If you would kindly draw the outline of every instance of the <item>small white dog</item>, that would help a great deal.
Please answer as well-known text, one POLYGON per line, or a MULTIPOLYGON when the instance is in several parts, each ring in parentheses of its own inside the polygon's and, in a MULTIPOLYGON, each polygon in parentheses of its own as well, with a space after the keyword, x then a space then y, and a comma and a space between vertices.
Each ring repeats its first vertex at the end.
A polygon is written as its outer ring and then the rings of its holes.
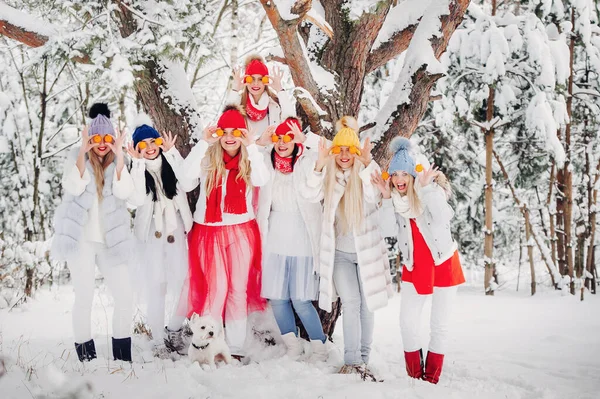
POLYGON ((200 364, 206 364, 213 368, 217 367, 215 361, 222 360, 227 364, 231 363, 232 359, 229 348, 225 341, 222 326, 210 316, 200 316, 195 313, 191 317, 189 325, 193 333, 193 336, 188 351, 189 358, 192 362, 196 361, 200 364))

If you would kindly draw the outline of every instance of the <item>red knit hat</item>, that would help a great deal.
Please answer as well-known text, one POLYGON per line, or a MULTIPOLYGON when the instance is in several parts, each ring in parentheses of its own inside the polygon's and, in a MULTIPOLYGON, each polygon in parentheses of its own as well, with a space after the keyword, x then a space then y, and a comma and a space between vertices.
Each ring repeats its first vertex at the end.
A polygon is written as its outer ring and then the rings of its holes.
POLYGON ((245 71, 246 75, 257 75, 266 76, 269 74, 267 66, 264 63, 257 59, 252 59, 254 60, 250 61, 246 67, 245 71))
POLYGON ((288 118, 278 125, 275 131, 275 134, 279 136, 284 135, 289 132, 291 131, 291 129, 288 124, 290 122, 294 124, 298 127, 299 130, 302 130, 300 123, 298 119, 294 117, 288 117, 288 118))
POLYGON ((240 111, 238 107, 234 106, 226 106, 224 110, 217 123, 217 126, 222 129, 232 128, 234 129, 243 128, 247 128, 245 119, 243 115, 240 111))

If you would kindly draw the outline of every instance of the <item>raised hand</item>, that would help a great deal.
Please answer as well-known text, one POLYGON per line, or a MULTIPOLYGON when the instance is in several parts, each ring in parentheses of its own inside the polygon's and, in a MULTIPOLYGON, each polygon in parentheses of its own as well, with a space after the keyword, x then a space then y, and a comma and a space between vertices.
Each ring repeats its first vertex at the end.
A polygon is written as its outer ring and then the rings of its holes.
POLYGON ((238 66, 233 69, 232 74, 233 81, 232 84, 232 88, 234 91, 238 91, 242 90, 245 84, 244 80, 243 72, 242 74, 243 68, 240 66, 238 66))
POLYGON ((292 140, 296 143, 303 143, 306 141, 306 137, 304 134, 296 124, 290 121, 287 125, 291 128, 290 129, 294 135, 294 140, 292 140))
POLYGON ((249 130, 243 128, 239 129, 242 133, 242 135, 239 139, 243 145, 247 147, 253 143, 253 138, 252 140, 253 135, 252 134, 249 130))
POLYGON ((273 75, 268 77, 271 79, 270 87, 277 92, 278 92, 282 90, 282 86, 283 72, 279 67, 274 67, 273 71, 273 75))
POLYGON ((217 136, 216 132, 218 128, 216 125, 212 125, 214 126, 209 126, 205 128, 203 132, 203 136, 204 140, 210 144, 217 142, 220 138, 221 137, 217 136))
POLYGON ((381 174, 377 172, 373 172, 371 176, 371 183, 379 189, 379 190, 382 194, 383 198, 387 199, 391 198, 391 189, 389 183, 389 181, 384 180, 381 175, 381 174))
POLYGON ((367 138, 361 150, 361 154, 354 154, 355 159, 361 162, 365 167, 369 165, 372 160, 371 151, 373 147, 371 143, 369 138, 367 138))
POLYGON ((178 136, 177 135, 173 135, 170 131, 166 132, 162 132, 163 143, 159 146, 163 151, 164 152, 168 152, 175 144, 178 138, 178 136))
POLYGON ((118 130, 116 130, 117 137, 116 138, 114 143, 105 143, 115 154, 118 159, 120 155, 121 156, 123 156, 123 146, 126 135, 122 133, 118 130))
POLYGON ((91 150, 92 148, 97 147, 101 144, 99 143, 95 143, 91 141, 88 132, 89 129, 87 125, 86 125, 82 131, 81 135, 82 139, 82 144, 80 148, 80 153, 85 154, 91 150))
POLYGON ((336 155, 331 154, 331 147, 328 146, 325 138, 321 137, 319 144, 318 155, 318 159, 315 166, 315 171, 321 172, 331 158, 332 158, 336 155))
POLYGON ((275 131, 277 127, 277 125, 270 125, 265 130, 256 142, 257 145, 262 146, 266 146, 272 143, 272 142, 271 138, 275 131))
POLYGON ((146 148, 145 148, 140 151, 139 151, 132 145, 134 144, 130 142, 127 147, 127 151, 129 155, 133 158, 137 159, 141 159, 144 157, 146 150, 146 148))
POLYGON ((422 172, 418 177, 421 187, 424 187, 431 183, 434 179, 438 177, 441 173, 437 167, 436 167, 433 163, 429 169, 422 172))

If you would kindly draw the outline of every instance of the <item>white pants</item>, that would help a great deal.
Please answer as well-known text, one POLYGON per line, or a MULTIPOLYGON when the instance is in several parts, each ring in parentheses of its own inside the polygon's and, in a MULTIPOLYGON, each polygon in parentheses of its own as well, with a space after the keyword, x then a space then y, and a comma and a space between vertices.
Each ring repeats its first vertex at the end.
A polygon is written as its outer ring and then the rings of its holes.
POLYGON ((400 324, 403 343, 405 352, 411 352, 416 351, 422 348, 422 341, 420 337, 421 318, 424 305, 428 298, 432 298, 432 306, 430 322, 430 328, 431 332, 428 350, 438 354, 444 354, 446 350, 446 346, 448 337, 452 309, 457 290, 457 286, 451 287, 434 287, 434 291, 432 295, 422 295, 418 294, 413 284, 408 282, 402 282, 401 294, 400 324))
POLYGON ((84 241, 77 256, 67 262, 70 271, 75 297, 72 315, 75 343, 83 343, 92 339, 91 330, 91 315, 95 286, 95 269, 97 264, 104 277, 104 281, 111 292, 114 300, 114 309, 112 325, 113 329, 112 337, 117 338, 125 338, 131 335, 133 299, 128 270, 126 265, 109 266, 98 260, 106 249, 105 244, 84 241))
POLYGON ((188 273, 188 258, 187 241, 182 221, 179 216, 177 230, 173 233, 174 243, 168 243, 166 233, 159 238, 155 237, 154 223, 152 221, 149 236, 145 242, 138 242, 139 264, 135 272, 137 278, 144 279, 145 287, 145 295, 147 307, 147 322, 151 330, 153 339, 156 343, 162 343, 164 336, 166 298, 171 299, 166 327, 173 332, 181 328, 186 317, 187 309, 187 293, 188 287, 186 280, 188 273))

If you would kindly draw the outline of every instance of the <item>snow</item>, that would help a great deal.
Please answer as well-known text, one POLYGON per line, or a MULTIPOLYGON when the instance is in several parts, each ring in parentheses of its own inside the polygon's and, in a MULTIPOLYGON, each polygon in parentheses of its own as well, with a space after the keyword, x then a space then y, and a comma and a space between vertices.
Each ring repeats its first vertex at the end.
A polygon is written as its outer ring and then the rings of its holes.
POLYGON ((557 136, 557 130, 559 126, 553 114, 552 108, 548 102, 544 92, 538 92, 533 98, 526 111, 526 124, 527 128, 539 134, 541 137, 546 139, 546 146, 553 154, 559 169, 564 164, 565 158, 565 151, 557 136))
POLYGON ((377 2, 372 0, 345 0, 342 4, 342 10, 347 11, 348 15, 351 20, 358 20, 365 13, 371 12, 373 8, 377 7, 377 2))
POLYGON ((298 19, 299 15, 292 13, 291 9, 295 3, 295 0, 271 0, 275 5, 280 15, 283 20, 291 20, 298 19))
POLYGON ((3 136, 0 136, 0 154, 7 153, 11 152, 10 151, 9 141, 8 141, 7 137, 3 136))
MULTIPOLYGON (((222 398, 363 398, 471 398, 475 399, 528 398, 560 399, 570 397, 581 399, 597 398, 600 390, 600 346, 595 345, 600 319, 588 315, 597 314, 600 298, 588 294, 583 302, 570 295, 562 296, 556 292, 541 292, 530 298, 526 292, 497 291, 495 297, 485 297, 480 289, 462 286, 456 299, 455 320, 451 329, 449 347, 440 383, 436 386, 408 378, 404 369, 402 343, 398 324, 401 295, 395 295, 389 306, 377 312, 371 367, 384 382, 380 383, 362 382, 357 375, 335 375, 336 364, 313 364, 277 358, 247 365, 225 366, 213 371, 203 369, 184 358, 174 361, 148 357, 146 340, 138 336, 134 337, 134 364, 115 362, 108 356, 110 339, 106 334, 112 306, 103 286, 96 298, 92 321, 99 358, 91 363, 79 364, 73 347, 70 324, 72 297, 71 286, 39 290, 36 299, 10 312, 0 309, 0 332, 7 373, 0 381, 0 390, 6 399, 38 397, 67 397, 67 393, 78 391, 85 397, 121 398, 126 397, 161 398, 167 397, 222 398)), ((341 318, 334 336, 337 349, 342 352, 341 318)), ((426 321, 423 317, 423 345, 428 344, 426 321)))
POLYGON ((0 3, 0 20, 6 20, 11 24, 22 28, 27 31, 34 32, 41 35, 49 37, 58 33, 59 29, 53 25, 24 12, 18 10, 3 3, 0 3))
POLYGON ((376 49, 384 43, 391 39, 395 33, 399 32, 410 26, 418 23, 420 18, 425 15, 425 11, 433 1, 431 0, 405 0, 400 2, 397 6, 390 9, 373 45, 373 49, 376 49))

